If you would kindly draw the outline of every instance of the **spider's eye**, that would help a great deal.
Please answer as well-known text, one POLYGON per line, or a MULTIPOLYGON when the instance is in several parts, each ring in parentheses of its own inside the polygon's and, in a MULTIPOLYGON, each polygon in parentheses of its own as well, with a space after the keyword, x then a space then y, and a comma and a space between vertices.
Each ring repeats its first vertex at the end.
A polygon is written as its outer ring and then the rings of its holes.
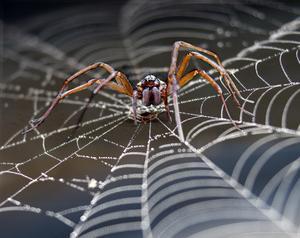
POLYGON ((145 87, 147 82, 146 81, 145 79, 140 82, 140 86, 145 87))
POLYGON ((154 82, 156 79, 157 78, 153 75, 148 75, 145 77, 145 81, 149 83, 150 82, 154 82))
POLYGON ((158 87, 160 86, 160 82, 157 78, 157 80, 155 80, 155 86, 158 87))
POLYGON ((141 82, 141 86, 144 88, 148 87, 152 88, 153 87, 159 87, 160 85, 160 80, 153 75, 147 75, 141 82))

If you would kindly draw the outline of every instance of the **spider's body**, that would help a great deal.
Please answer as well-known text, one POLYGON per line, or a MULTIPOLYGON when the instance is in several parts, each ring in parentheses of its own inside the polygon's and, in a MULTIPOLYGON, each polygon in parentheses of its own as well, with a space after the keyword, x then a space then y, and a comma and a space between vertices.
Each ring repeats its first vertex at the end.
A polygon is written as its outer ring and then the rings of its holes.
MULTIPOLYGON (((135 122, 138 121, 143 122, 147 122, 156 118, 158 114, 162 111, 160 106, 163 102, 167 102, 168 93, 167 92, 167 84, 155 76, 153 75, 147 75, 140 81, 136 84, 136 89, 133 93, 133 110, 131 114, 135 122), (138 106, 138 99, 141 102, 138 106)), ((168 116, 169 112, 167 108, 168 116)))
POLYGON ((162 81, 153 75, 148 75, 143 79, 136 85, 137 93, 137 99, 141 99, 144 106, 148 106, 152 105, 156 106, 162 103, 162 99, 168 96, 166 93, 166 87, 167 87, 166 83, 162 81))
POLYGON ((181 122, 177 96, 177 92, 178 88, 182 87, 190 81, 196 76, 200 76, 204 79, 212 86, 219 96, 231 122, 238 128, 234 121, 232 120, 220 86, 216 82, 208 73, 200 69, 195 69, 187 73, 186 71, 192 57, 206 63, 216 70, 220 75, 220 82, 233 98, 238 107, 246 113, 252 114, 242 109, 236 95, 245 101, 250 101, 243 98, 240 94, 237 88, 222 64, 218 56, 214 53, 205 49, 190 44, 182 41, 176 41, 173 46, 171 65, 169 66, 168 78, 165 82, 152 75, 148 75, 138 83, 135 88, 132 87, 125 74, 119 71, 115 71, 110 65, 101 62, 90 65, 80 70, 65 80, 63 85, 58 94, 46 112, 41 117, 36 120, 31 121, 31 127, 23 132, 28 132, 42 123, 57 104, 68 95, 84 90, 94 84, 98 84, 93 94, 98 93, 104 86, 123 94, 132 97, 132 113, 134 121, 146 121, 151 120, 156 117, 159 112, 160 104, 164 103, 164 107, 171 122, 171 118, 168 103, 168 97, 171 93, 173 97, 174 112, 178 131, 180 139, 184 141, 184 137, 181 122), (109 74, 105 79, 95 78, 91 79, 87 82, 72 89, 66 90, 69 84, 75 79, 89 71, 98 68, 104 69, 109 74), (177 64, 178 56, 180 48, 188 51, 178 66, 177 64), (142 107, 136 105, 139 99, 141 101, 142 107))

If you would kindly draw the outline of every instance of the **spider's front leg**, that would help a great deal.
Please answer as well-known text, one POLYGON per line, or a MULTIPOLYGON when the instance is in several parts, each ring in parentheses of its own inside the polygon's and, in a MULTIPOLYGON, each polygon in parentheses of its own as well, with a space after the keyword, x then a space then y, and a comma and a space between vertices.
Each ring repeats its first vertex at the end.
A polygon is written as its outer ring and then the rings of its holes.
POLYGON ((27 128, 22 132, 23 134, 28 132, 39 126, 48 117, 51 112, 58 104, 62 100, 67 96, 78 92, 88 88, 95 83, 99 84, 93 92, 95 95, 102 87, 106 86, 120 93, 132 96, 133 90, 130 83, 128 81, 127 77, 122 73, 114 70, 110 65, 100 62, 92 65, 88 66, 77 72, 65 80, 57 96, 52 102, 50 106, 44 114, 39 118, 35 120, 30 121, 30 128, 27 128), (96 68, 101 68, 107 71, 110 74, 106 78, 102 80, 98 79, 91 79, 86 83, 82 85, 76 87, 67 91, 65 91, 69 84, 75 79, 91 70, 98 69, 96 68), (116 79, 116 83, 110 81, 115 78, 116 79))
MULTIPOLYGON (((229 112, 220 87, 205 71, 201 70, 195 70, 183 76, 184 72, 185 72, 192 56, 201 60, 209 65, 215 69, 220 73, 221 77, 220 79, 224 78, 226 83, 225 87, 232 96, 235 102, 240 109, 241 105, 235 95, 237 95, 244 100, 248 101, 241 96, 237 88, 227 72, 223 66, 217 54, 199 47, 194 46, 188 43, 181 41, 176 41, 173 46, 172 57, 168 75, 168 92, 170 92, 170 88, 172 87, 173 102, 174 106, 175 116, 179 137, 183 142, 184 138, 181 122, 178 102, 177 95, 178 85, 181 87, 189 81, 194 78, 194 76, 198 74, 210 83, 221 98, 222 102, 229 117, 232 122, 236 128, 240 130, 232 119, 229 112), (189 51, 177 68, 177 62, 180 48, 182 48, 189 51), (215 61, 205 56, 204 54, 211 56, 215 59, 215 61)), ((244 110, 247 113, 251 115, 251 113, 244 110)))
MULTIPOLYGON (((185 71, 189 63, 191 58, 193 57, 207 63, 217 71, 220 75, 220 81, 226 90, 232 95, 233 99, 239 109, 243 110, 239 101, 236 96, 236 95, 242 100, 250 103, 254 103, 253 101, 243 98, 238 89, 226 70, 217 54, 211 51, 209 51, 200 47, 195 46, 183 41, 179 41, 174 43, 174 47, 173 51, 177 51, 177 56, 174 60, 172 57, 172 63, 175 63, 175 67, 174 72, 176 71, 176 63, 179 49, 182 48, 186 50, 191 50, 183 59, 178 68, 176 73, 177 79, 180 79, 185 71), (211 56, 216 60, 214 61, 204 55, 205 54, 211 56), (224 85, 223 79, 226 81, 224 85)), ((249 112, 244 110, 244 112, 252 116, 254 115, 249 112)))
MULTIPOLYGON (((180 88, 193 78, 190 78, 186 77, 183 79, 182 75, 186 69, 191 57, 201 60, 207 63, 219 72, 221 76, 220 79, 221 82, 228 92, 232 97, 238 108, 247 114, 253 117, 254 115, 246 110, 242 108, 240 103, 236 96, 237 95, 243 100, 252 103, 254 102, 243 98, 238 90, 236 86, 223 66, 215 63, 215 62, 203 55, 198 52, 191 51, 193 52, 190 52, 186 55, 181 63, 177 72, 177 77, 180 81, 179 80, 180 88), (222 78, 226 79, 225 80, 226 85, 223 84, 222 78)), ((201 74, 200 74, 203 78, 209 81, 208 79, 201 74)), ((215 91, 218 92, 216 88, 214 87, 215 91)), ((227 109, 227 114, 229 113, 227 109)))
POLYGON ((230 120, 235 127, 239 130, 241 130, 233 120, 231 116, 225 100, 223 94, 222 90, 212 77, 203 70, 200 70, 196 69, 187 74, 183 77, 180 79, 179 84, 180 85, 182 86, 192 79, 197 75, 199 75, 209 83, 217 93, 219 96, 221 100, 227 114, 230 120))
POLYGON ((32 130, 37 127, 44 122, 51 112, 57 105, 57 104, 67 96, 71 94, 73 94, 89 87, 95 83, 101 81, 98 79, 91 79, 86 83, 75 88, 67 91, 65 92, 62 90, 65 88, 64 85, 56 97, 52 102, 50 106, 47 110, 42 116, 37 119, 34 119, 29 122, 31 127, 24 130, 22 133, 26 133, 32 130))

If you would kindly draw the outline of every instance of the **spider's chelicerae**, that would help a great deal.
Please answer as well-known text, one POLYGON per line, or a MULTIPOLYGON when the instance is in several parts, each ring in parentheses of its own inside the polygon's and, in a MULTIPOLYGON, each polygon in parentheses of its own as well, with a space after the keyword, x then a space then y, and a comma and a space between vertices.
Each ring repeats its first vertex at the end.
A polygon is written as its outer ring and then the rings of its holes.
POLYGON ((229 118, 235 127, 239 129, 236 124, 232 119, 229 112, 220 87, 208 73, 200 69, 195 69, 189 72, 185 73, 191 58, 195 58, 203 61, 220 73, 220 81, 224 87, 231 95, 238 108, 251 115, 251 113, 244 110, 236 96, 245 101, 253 102, 242 97, 236 86, 223 66, 217 54, 207 50, 182 41, 176 41, 173 46, 171 63, 168 74, 168 78, 166 82, 162 81, 153 75, 148 75, 143 79, 133 88, 127 78, 122 72, 114 70, 110 65, 101 62, 90 65, 80 70, 65 80, 61 89, 46 112, 38 119, 30 121, 31 127, 23 132, 27 132, 37 127, 43 122, 58 103, 67 96, 90 87, 91 85, 98 84, 92 94, 97 94, 104 86, 118 92, 132 97, 132 108, 134 121, 137 122, 137 116, 143 121, 143 117, 147 117, 144 121, 151 120, 151 113, 156 113, 156 110, 149 110, 148 113, 137 115, 137 102, 139 99, 145 108, 156 107, 163 103, 169 120, 171 119, 168 103, 168 96, 172 94, 173 100, 175 117, 179 136, 183 141, 184 138, 181 123, 177 95, 178 88, 183 86, 198 75, 207 81, 219 95, 229 118), (66 90, 69 84, 75 79, 91 70, 98 68, 102 68, 110 74, 105 79, 95 78, 91 79, 87 82, 70 90, 66 90), (188 51, 179 65, 177 66, 178 55, 180 48, 188 51), (215 59, 213 60, 206 56, 207 55, 215 59))

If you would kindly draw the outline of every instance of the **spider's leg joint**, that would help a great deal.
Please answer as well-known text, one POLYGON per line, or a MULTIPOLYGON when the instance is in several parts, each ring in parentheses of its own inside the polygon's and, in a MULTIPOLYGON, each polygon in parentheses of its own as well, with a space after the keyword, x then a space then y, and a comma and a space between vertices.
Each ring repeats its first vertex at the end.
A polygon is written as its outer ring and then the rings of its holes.
POLYGON ((175 41, 174 44, 175 47, 178 47, 183 45, 185 43, 182 41, 175 41))

